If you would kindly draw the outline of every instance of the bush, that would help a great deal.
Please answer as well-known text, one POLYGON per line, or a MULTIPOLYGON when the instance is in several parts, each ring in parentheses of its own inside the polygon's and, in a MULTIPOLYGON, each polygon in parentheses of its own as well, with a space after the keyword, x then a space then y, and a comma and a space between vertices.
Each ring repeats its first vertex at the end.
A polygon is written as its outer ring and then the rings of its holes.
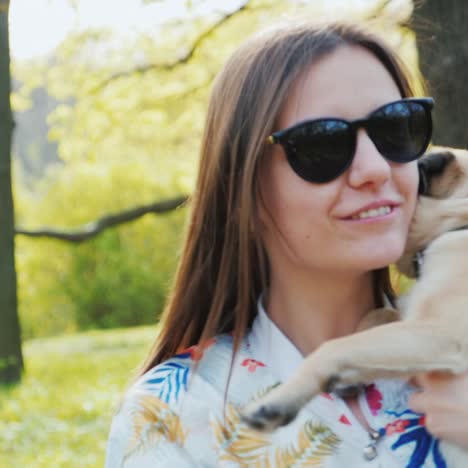
MULTIPOLYGON (((164 220, 148 220, 144 229, 149 235, 153 231, 153 242, 141 242, 133 233, 142 230, 141 226, 123 227, 107 231, 94 240, 75 248, 71 256, 70 267, 63 281, 64 292, 74 305, 76 324, 80 329, 99 328, 109 328, 154 323, 163 307, 168 285, 174 269, 179 236, 177 232, 168 233, 168 222, 164 220)), ((180 223, 175 224, 181 228, 180 223)))
MULTIPOLYGON (((145 216, 130 223, 106 230, 94 239, 77 244, 51 239, 40 239, 18 236, 16 242, 16 255, 18 279, 19 308, 23 338, 47 336, 95 327, 104 328, 154 323, 160 314, 168 287, 174 272, 183 231, 186 209, 182 208, 166 214, 145 216)), ((138 205, 168 198, 191 191, 188 187, 176 183, 181 171, 161 182, 161 177, 149 165, 130 163, 109 165, 107 169, 101 165, 68 165, 56 170, 32 193, 28 193, 23 186, 16 185, 17 224, 32 227, 44 225, 56 228, 75 228, 104 215, 138 205)))

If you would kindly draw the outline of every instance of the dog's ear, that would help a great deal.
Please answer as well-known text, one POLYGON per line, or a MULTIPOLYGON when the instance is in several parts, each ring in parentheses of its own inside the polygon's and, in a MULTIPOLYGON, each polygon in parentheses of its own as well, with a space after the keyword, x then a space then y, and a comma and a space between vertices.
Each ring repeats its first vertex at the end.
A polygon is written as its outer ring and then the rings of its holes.
POLYGON ((418 192, 418 194, 422 195, 426 195, 428 192, 429 187, 427 178, 425 172, 422 167, 418 162, 419 181, 418 192))
POLYGON ((426 154, 423 158, 418 161, 419 181, 418 193, 424 195, 430 195, 431 181, 434 177, 440 176, 451 162, 455 160, 455 155, 448 150, 440 150, 442 151, 437 151, 426 154))

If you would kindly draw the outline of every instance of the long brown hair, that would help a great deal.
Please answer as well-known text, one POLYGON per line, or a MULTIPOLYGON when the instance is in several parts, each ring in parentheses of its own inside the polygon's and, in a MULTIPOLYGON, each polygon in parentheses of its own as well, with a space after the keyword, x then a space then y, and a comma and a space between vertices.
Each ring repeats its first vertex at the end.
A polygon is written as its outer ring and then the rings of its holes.
MULTIPOLYGON (((355 25, 334 23, 321 26, 310 24, 298 24, 283 26, 257 36, 247 41, 233 54, 215 80, 209 103, 201 149, 201 157, 195 190, 191 199, 191 211, 187 233, 173 287, 163 314, 161 331, 142 369, 142 373, 184 349, 224 332, 232 332, 235 352, 255 316, 257 299, 268 283, 268 262, 259 238, 256 234, 258 199, 256 187, 256 174, 259 161, 265 151, 265 139, 273 130, 275 120, 295 81, 308 65, 341 46, 347 45, 363 47, 377 57, 393 78, 404 98, 413 95, 408 73, 395 54, 374 35, 355 25)), ((387 267, 374 273, 374 292, 376 305, 381 305, 383 292, 392 300, 394 296, 387 267)))

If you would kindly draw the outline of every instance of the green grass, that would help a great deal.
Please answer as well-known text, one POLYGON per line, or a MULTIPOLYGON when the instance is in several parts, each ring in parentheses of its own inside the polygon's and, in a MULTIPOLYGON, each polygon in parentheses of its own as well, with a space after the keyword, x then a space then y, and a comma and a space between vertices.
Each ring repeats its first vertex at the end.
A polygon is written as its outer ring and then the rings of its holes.
POLYGON ((11 387, 0 387, 0 466, 8 468, 99 467, 103 466, 108 433, 113 411, 134 372, 147 352, 156 334, 156 326, 109 331, 96 331, 57 338, 34 340, 25 343, 24 348, 26 370, 21 384, 11 387))

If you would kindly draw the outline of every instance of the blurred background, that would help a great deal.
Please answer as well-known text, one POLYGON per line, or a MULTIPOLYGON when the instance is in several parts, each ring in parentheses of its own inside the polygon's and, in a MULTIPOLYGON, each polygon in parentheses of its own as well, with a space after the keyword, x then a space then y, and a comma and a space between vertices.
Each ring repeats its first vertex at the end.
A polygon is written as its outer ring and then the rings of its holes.
MULTIPOLYGON (((117 402, 156 335, 157 323, 178 257, 187 210, 185 202, 193 187, 206 105, 212 80, 228 56, 246 37, 269 25, 292 17, 367 21, 397 49, 411 70, 419 93, 436 96, 434 143, 466 148, 468 140, 468 114, 464 106, 468 99, 468 2, 461 0, 220 0, 0 0, 0 239, 0 467, 102 467, 110 421, 117 402), (422 72, 430 89, 425 91, 420 78, 422 72)), ((405 288, 405 279, 396 279, 398 287, 405 288)))

